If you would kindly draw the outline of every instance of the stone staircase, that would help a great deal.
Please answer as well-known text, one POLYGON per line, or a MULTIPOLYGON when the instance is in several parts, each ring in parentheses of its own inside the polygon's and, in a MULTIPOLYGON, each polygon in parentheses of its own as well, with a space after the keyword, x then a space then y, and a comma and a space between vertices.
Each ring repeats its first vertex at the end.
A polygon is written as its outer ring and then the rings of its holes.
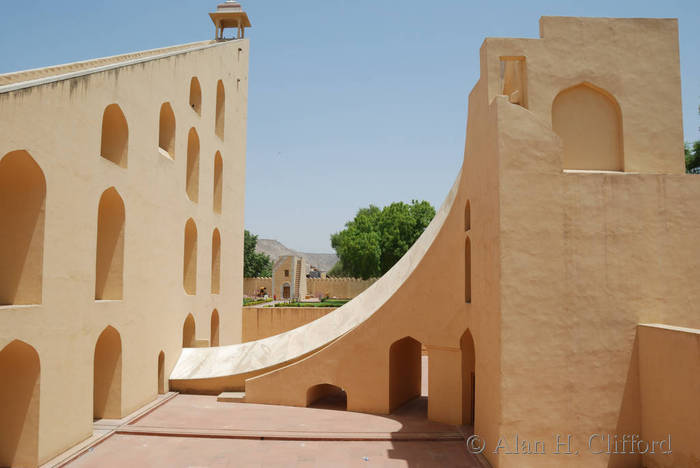
POLYGON ((294 296, 293 296, 296 300, 300 300, 300 285, 301 275, 302 261, 300 257, 297 261, 296 266, 295 278, 294 287, 294 296))

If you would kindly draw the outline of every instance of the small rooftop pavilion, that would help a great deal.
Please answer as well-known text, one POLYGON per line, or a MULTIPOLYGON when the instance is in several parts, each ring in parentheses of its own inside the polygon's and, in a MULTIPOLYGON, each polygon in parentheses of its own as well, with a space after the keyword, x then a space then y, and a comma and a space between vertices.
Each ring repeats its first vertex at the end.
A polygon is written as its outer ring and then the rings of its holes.
POLYGON ((250 21, 246 13, 238 1, 232 0, 226 0, 225 2, 218 5, 216 11, 209 14, 216 28, 215 40, 227 40, 224 36, 224 30, 228 28, 236 28, 236 36, 232 39, 241 39, 245 37, 245 28, 251 27, 250 21))

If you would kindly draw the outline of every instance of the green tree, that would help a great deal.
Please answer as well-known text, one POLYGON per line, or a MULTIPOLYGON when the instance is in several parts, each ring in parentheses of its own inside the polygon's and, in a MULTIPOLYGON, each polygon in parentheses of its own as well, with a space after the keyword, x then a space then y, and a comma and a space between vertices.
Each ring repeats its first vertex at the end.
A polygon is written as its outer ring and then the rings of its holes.
POLYGON ((267 254, 255 252, 258 237, 257 235, 253 235, 247 230, 244 231, 244 277, 248 278, 257 277, 270 277, 272 274, 272 262, 270 258, 267 254))
POLYGON ((393 203, 381 209, 373 205, 360 209, 354 219, 347 223, 344 230, 331 236, 331 243, 340 259, 340 267, 332 269, 331 275, 336 275, 340 272, 350 276, 366 279, 383 275, 403 256, 423 232, 435 215, 435 209, 427 202, 413 200, 410 205, 402 202, 393 203))
POLYGON ((695 141, 692 145, 688 143, 685 144, 685 158, 686 172, 690 172, 694 169, 700 167, 700 141, 695 141))

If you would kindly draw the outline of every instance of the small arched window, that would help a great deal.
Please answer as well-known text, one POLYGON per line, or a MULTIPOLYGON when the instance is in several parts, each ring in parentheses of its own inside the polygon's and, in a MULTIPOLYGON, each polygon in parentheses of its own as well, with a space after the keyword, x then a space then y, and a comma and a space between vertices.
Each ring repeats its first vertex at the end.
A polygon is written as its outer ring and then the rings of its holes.
POLYGON ((125 168, 127 167, 128 139, 129 133, 127 121, 119 105, 115 104, 110 104, 104 111, 102 123, 101 152, 101 156, 119 166, 125 168))
POLYGON ((159 128, 159 151, 165 156, 174 159, 175 157, 175 143, 176 125, 175 116, 170 103, 167 102, 162 104, 160 111, 159 128))
POLYGON ((470 200, 467 200, 466 204, 465 205, 465 231, 469 231, 470 229, 471 224, 470 219, 470 200))
POLYGON ((123 201, 116 189, 112 186, 101 195, 98 210, 96 267, 95 294, 95 300, 121 300, 123 296, 123 271, 125 216, 125 209, 123 201))
POLYGON ((193 77, 191 80, 190 89, 190 95, 189 102, 190 106, 197 114, 201 115, 201 108, 202 98, 201 89, 199 81, 197 77, 193 77))
POLYGON ((221 155, 221 153, 217 151, 214 162, 214 170, 213 193, 213 208, 214 212, 220 214, 222 211, 223 185, 223 161, 221 155))
POLYGON ((193 219, 189 218, 185 226, 184 247, 183 270, 183 287, 188 295, 196 295, 197 261, 197 228, 193 219))
POLYGON ((224 86, 222 80, 219 80, 217 84, 216 107, 215 129, 215 133, 220 139, 224 140, 225 116, 225 91, 224 86))
POLYGON ((469 235, 467 235, 465 243, 465 303, 471 303, 472 294, 471 293, 471 243, 469 235))
POLYGON ((211 277, 211 294, 220 294, 220 285, 221 255, 221 237, 218 229, 214 229, 212 237, 212 254, 211 277))
POLYGON ((8 153, 0 161, 0 264, 0 305, 37 304, 42 303, 42 288, 46 181, 42 170, 28 152, 21 150, 8 153))
POLYGON ((200 141, 197 132, 195 128, 191 128, 188 135, 187 163, 186 174, 186 192, 189 199, 194 202, 198 202, 199 184, 199 169, 200 147, 200 141))

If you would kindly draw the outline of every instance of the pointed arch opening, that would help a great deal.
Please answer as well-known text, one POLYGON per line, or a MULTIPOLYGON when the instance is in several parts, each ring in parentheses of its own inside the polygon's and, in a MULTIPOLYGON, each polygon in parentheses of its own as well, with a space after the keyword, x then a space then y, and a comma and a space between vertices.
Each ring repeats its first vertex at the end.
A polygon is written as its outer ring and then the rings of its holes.
POLYGON ((182 348, 192 348, 196 347, 195 321, 192 314, 188 314, 184 322, 183 327, 183 335, 182 348))
POLYGON ((465 231, 470 231, 471 222, 469 221, 471 220, 470 213, 470 200, 467 200, 465 206, 465 231))
POLYGON ((160 111, 159 128, 159 150, 162 155, 171 159, 175 159, 175 146, 176 124, 175 116, 170 103, 166 102, 162 104, 160 111))
POLYGON ((341 388, 331 384, 319 384, 311 387, 307 390, 306 401, 306 406, 320 409, 347 410, 347 393, 341 388))
POLYGON ((2 427, 0 427, 0 466, 38 466, 38 445, 40 398, 40 361, 38 353, 33 347, 16 339, 0 350, 0 407, 2 411, 2 427))
POLYGON ((218 150, 215 155, 214 166, 213 196, 213 208, 214 212, 220 214, 222 211, 223 185, 223 162, 221 154, 218 150))
POLYGON ((475 409, 476 382, 475 369, 475 348, 473 338, 469 329, 462 336, 460 340, 460 345, 462 357, 462 424, 467 425, 474 425, 475 409))
POLYGON ((188 135, 187 163, 186 172, 186 192, 189 199, 194 202, 198 202, 199 186, 199 168, 200 146, 200 142, 198 134, 195 128, 191 128, 188 135))
POLYGON ((93 419, 118 419, 122 417, 122 346, 120 334, 114 327, 108 326, 100 335, 95 345, 94 360, 93 419))
POLYGON ((197 230, 196 225, 193 219, 189 218, 186 223, 184 239, 183 280, 183 287, 188 295, 196 295, 197 271, 197 230))
POLYGON ((215 127, 215 133, 220 139, 224 140, 225 116, 225 90, 224 85, 222 80, 219 80, 217 84, 216 106, 215 127))
POLYGON ((21 150, 8 153, 0 161, 0 257, 2 264, 0 271, 0 305, 15 305, 38 304, 42 302, 43 261, 44 245, 46 183, 43 171, 27 151, 21 150))
POLYGON ((95 300, 121 300, 123 296, 124 233, 125 229, 125 207, 121 197, 115 188, 111 187, 104 192, 100 199, 98 210, 96 258, 95 300))
POLYGON ((616 99, 609 92, 585 82, 559 92, 552 103, 552 127, 562 140, 563 146, 563 154, 562 165, 563 169, 611 171, 624 171, 624 165, 621 109, 616 99))
POLYGON ((389 352, 389 402, 390 410, 393 411, 411 400, 421 396, 422 362, 422 347, 420 342, 411 337, 405 337, 391 344, 389 352))
POLYGON ((219 346, 220 319, 219 314, 217 309, 214 309, 211 316, 210 333, 210 346, 215 347, 219 346))
POLYGON ((157 372, 157 376, 158 394, 165 394, 167 391, 167 386, 165 376, 165 356, 163 351, 161 350, 158 356, 157 372))
POLYGON ((201 89, 200 83, 197 77, 192 77, 190 85, 190 90, 189 103, 191 108, 199 115, 201 115, 202 94, 201 89))
POLYGON ((471 242, 470 237, 468 234, 465 241, 465 303, 471 303, 472 298, 471 257, 471 242))
POLYGON ((103 115, 101 143, 101 156, 119 166, 125 168, 127 167, 128 145, 128 141, 129 133, 127 121, 122 110, 118 104, 111 104, 105 108, 103 115))
POLYGON ((214 229, 212 237, 212 254, 211 277, 211 294, 220 294, 221 276, 220 272, 221 268, 221 237, 218 229, 214 229))

